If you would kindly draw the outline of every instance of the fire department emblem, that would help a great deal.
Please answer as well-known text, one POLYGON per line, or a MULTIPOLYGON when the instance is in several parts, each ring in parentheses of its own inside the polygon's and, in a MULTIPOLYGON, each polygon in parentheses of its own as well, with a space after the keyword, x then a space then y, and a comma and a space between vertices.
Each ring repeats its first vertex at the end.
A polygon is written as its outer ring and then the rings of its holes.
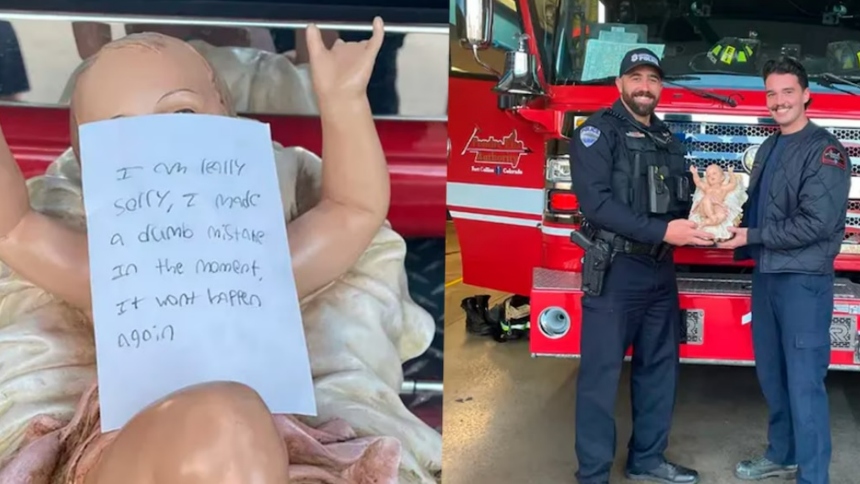
POLYGON ((751 145, 743 152, 741 162, 742 160, 742 168, 747 174, 751 174, 756 155, 760 145, 751 145))
POLYGON ((478 138, 479 128, 476 127, 462 151, 460 155, 474 154, 474 163, 478 164, 491 165, 508 166, 513 169, 517 168, 523 156, 532 152, 526 147, 524 142, 518 139, 516 130, 512 130, 510 134, 499 139, 491 136, 486 138, 478 138))

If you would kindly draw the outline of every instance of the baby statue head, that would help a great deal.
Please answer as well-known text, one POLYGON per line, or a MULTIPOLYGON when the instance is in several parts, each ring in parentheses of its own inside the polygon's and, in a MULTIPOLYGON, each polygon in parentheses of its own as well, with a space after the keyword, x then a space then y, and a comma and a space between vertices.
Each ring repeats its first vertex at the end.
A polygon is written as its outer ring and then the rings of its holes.
POLYGON ((721 185, 724 181, 725 177, 724 173, 720 166, 716 164, 711 164, 706 168, 705 173, 705 177, 707 181, 710 186, 717 186, 721 185))
POLYGON ((72 145, 79 160, 78 141, 78 126, 86 123, 128 116, 174 113, 195 113, 234 116, 233 104, 226 86, 202 55, 189 44, 173 37, 155 33, 141 33, 130 35, 107 44, 86 61, 78 71, 70 104, 70 124, 72 145))

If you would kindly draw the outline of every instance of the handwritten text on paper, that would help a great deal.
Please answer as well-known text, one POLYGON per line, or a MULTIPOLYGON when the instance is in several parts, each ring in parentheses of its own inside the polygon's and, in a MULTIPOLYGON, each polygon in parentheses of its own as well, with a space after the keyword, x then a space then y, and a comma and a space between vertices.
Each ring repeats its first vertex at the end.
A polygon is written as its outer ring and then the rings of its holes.
POLYGON ((237 381, 255 389, 274 413, 316 414, 309 362, 293 276, 269 126, 255 121, 207 115, 167 114, 118 119, 82 125, 80 134, 84 195, 87 217, 99 388, 103 432, 119 428, 149 404, 189 385, 214 381, 237 381))

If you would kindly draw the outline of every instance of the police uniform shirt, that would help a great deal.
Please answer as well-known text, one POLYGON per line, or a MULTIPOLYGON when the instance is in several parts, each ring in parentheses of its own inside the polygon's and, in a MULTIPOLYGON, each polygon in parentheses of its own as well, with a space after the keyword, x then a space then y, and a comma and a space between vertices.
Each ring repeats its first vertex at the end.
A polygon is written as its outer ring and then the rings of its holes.
POLYGON ((638 212, 614 196, 612 188, 613 166, 620 150, 624 149, 624 136, 645 136, 642 132, 635 134, 637 128, 650 132, 661 139, 672 135, 661 120, 652 114, 650 126, 646 126, 635 120, 619 98, 611 108, 614 114, 629 122, 610 119, 610 114, 594 114, 574 132, 570 141, 571 185, 579 201, 581 211, 587 220, 595 226, 639 242, 653 244, 662 243, 671 217, 651 215, 638 212))

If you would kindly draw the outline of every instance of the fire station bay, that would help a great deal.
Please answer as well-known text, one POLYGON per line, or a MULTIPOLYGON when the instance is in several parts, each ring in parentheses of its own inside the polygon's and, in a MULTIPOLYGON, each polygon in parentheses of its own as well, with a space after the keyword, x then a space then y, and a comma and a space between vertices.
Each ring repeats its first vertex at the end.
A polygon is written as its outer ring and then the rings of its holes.
POLYGON ((731 0, 677 1, 636 0, 452 0, 445 312, 444 483, 734 483, 771 477, 810 484, 860 483, 860 130, 860 2, 731 0))

